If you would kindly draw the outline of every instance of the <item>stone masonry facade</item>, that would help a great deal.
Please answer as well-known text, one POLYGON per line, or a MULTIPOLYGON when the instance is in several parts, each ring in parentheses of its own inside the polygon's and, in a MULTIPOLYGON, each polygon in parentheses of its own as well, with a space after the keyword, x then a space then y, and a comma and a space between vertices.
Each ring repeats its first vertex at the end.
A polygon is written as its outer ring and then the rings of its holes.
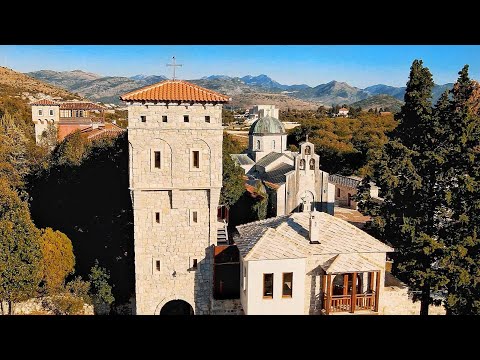
POLYGON ((140 103, 130 102, 128 108, 129 126, 128 130, 129 148, 130 184, 134 215, 136 297, 136 314, 159 314, 166 303, 172 300, 183 300, 191 305, 195 314, 211 314, 213 274, 213 247, 216 243, 217 210, 222 182, 222 147, 221 104, 190 103, 184 104, 140 103))

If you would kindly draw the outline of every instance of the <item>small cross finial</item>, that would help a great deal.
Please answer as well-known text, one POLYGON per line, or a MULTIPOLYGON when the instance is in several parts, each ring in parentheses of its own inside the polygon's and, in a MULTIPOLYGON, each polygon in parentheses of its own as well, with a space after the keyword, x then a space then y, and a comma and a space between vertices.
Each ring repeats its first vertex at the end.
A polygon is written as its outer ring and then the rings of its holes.
POLYGON ((166 66, 169 66, 173 67, 173 76, 172 80, 175 80, 176 76, 175 77, 176 73, 176 67, 182 66, 182 64, 176 64, 176 60, 174 55, 172 58, 172 64, 166 64, 166 66))
POLYGON ((306 142, 308 142, 308 139, 309 135, 307 133, 306 138, 306 142))

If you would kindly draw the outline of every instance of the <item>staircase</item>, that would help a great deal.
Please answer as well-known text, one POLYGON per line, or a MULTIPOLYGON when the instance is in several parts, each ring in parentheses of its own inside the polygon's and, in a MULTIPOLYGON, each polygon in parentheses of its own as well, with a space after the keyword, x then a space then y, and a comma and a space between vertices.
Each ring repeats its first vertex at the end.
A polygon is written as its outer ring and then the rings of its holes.
POLYGON ((219 225, 217 228, 217 245, 227 245, 229 244, 228 237, 227 226, 226 222, 220 223, 219 221, 219 225))

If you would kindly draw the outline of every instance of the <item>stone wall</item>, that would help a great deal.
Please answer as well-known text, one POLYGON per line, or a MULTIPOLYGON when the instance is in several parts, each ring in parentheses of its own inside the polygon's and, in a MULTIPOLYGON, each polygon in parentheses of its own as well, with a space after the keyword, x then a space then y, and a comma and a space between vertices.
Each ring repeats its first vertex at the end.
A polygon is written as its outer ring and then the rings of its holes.
MULTIPOLYGON (((48 306, 48 298, 33 298, 26 301, 14 304, 14 315, 54 315, 54 313, 48 306)), ((85 303, 83 309, 83 315, 94 315, 94 306, 85 303)), ((8 310, 8 305, 4 301, 3 308, 6 315, 8 310)))
POLYGON ((211 315, 244 315, 244 313, 240 299, 229 299, 225 300, 212 300, 211 315))
MULTIPOLYGON (((409 293, 407 286, 395 278, 396 282, 391 286, 384 286, 383 299, 379 308, 379 313, 385 315, 420 315, 420 301, 413 302, 412 298, 409 293)), ((444 306, 438 306, 430 305, 429 310, 429 315, 445 315, 446 312, 444 306)), ((387 273, 390 279, 391 275, 387 273)))
POLYGON ((342 207, 347 207, 352 209, 356 209, 357 207, 357 203, 351 199, 350 201, 350 205, 348 205, 348 201, 349 195, 350 193, 350 197, 356 195, 357 191, 356 189, 345 186, 344 185, 336 184, 335 187, 336 187, 335 192, 335 204, 342 207))

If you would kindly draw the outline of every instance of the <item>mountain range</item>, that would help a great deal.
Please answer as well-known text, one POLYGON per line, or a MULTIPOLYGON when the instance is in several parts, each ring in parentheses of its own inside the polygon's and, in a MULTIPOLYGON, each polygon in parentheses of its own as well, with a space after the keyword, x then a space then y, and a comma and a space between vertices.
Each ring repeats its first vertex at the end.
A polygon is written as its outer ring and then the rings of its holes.
MULTIPOLYGON (((248 75, 241 77, 232 77, 225 75, 212 75, 188 81, 213 90, 223 93, 232 97, 232 106, 239 106, 240 99, 243 106, 249 106, 259 102, 261 98, 269 97, 274 102, 280 103, 280 108, 297 106, 314 108, 320 105, 329 106, 333 104, 353 104, 380 94, 373 102, 380 107, 388 107, 395 103, 399 105, 403 100, 406 87, 396 87, 380 84, 367 87, 363 89, 352 86, 344 82, 332 81, 312 87, 305 84, 293 85, 284 85, 263 74, 256 76, 248 75)), ((26 73, 27 75, 97 101, 120 104, 119 95, 135 89, 167 79, 161 75, 147 75, 141 74, 130 77, 109 76, 107 77, 79 70, 58 72, 50 70, 42 70, 26 73)), ((437 101, 443 91, 452 88, 453 84, 449 83, 441 85, 435 85, 432 93, 433 101, 437 101)))

